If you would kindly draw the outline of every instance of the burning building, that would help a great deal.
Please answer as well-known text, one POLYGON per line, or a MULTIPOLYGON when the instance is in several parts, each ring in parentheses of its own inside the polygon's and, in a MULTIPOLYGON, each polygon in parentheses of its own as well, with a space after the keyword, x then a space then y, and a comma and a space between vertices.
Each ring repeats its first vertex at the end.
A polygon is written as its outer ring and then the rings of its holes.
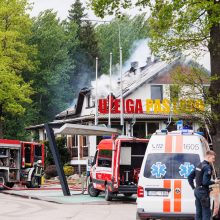
MULTIPOLYGON (((120 85, 122 82, 123 94, 123 100, 133 100, 133 111, 123 111, 123 115, 124 123, 123 128, 120 124, 121 111, 111 112, 110 119, 111 128, 116 128, 123 129, 123 133, 126 135, 142 138, 150 137, 157 129, 165 129, 169 120, 169 130, 176 130, 176 123, 169 118, 173 118, 184 121, 184 123, 189 125, 192 129, 196 130, 199 128, 199 124, 193 119, 191 115, 183 114, 177 114, 171 110, 169 111, 159 111, 155 112, 151 107, 147 106, 148 105, 146 100, 162 100, 169 100, 173 97, 171 73, 173 69, 179 66, 187 68, 188 64, 180 59, 169 63, 156 59, 153 61, 149 57, 145 66, 139 67, 137 62, 132 62, 129 70, 123 74, 123 80, 117 82, 113 90, 114 98, 115 100, 120 99, 120 85), (145 110, 149 107, 148 111, 145 110)), ((51 124, 55 129, 61 127, 64 123, 68 123, 88 125, 94 125, 96 113, 94 87, 89 88, 84 88, 79 92, 76 105, 56 115, 55 120, 51 124)), ((80 164, 83 171, 87 163, 87 159, 95 154, 97 144, 102 137, 73 135, 75 136, 67 136, 67 147, 71 153, 72 159, 70 163, 77 168, 80 164)), ((98 124, 108 126, 109 124, 109 110, 107 106, 104 112, 99 109, 97 118, 98 124)), ((39 133, 40 140, 46 140, 44 125, 37 125, 28 127, 29 130, 37 130, 39 133)), ((109 89, 105 89, 108 92, 99 94, 98 99, 108 99, 109 89)), ((116 102, 112 104, 112 108, 116 109, 117 106, 116 102)), ((210 86, 207 81, 203 86, 210 86)))

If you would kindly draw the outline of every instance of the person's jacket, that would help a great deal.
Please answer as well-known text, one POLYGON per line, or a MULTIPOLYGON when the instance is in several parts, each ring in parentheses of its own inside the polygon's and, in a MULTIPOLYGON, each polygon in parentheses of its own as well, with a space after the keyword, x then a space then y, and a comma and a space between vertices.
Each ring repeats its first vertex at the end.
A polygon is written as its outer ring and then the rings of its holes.
POLYGON ((213 169, 211 165, 210 165, 208 161, 205 160, 199 164, 190 174, 188 177, 188 181, 193 190, 197 187, 203 187, 208 189, 210 185, 214 184, 215 182, 211 180, 212 173, 213 169), (195 187, 194 183, 194 179, 195 179, 196 185, 196 187, 195 187))

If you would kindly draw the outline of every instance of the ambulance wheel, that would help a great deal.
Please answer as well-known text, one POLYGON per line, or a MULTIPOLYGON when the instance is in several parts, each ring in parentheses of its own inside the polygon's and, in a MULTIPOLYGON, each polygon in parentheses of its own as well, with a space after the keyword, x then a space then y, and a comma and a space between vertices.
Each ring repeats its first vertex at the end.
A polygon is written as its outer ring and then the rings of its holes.
POLYGON ((141 219, 138 214, 137 212, 136 214, 136 220, 141 220, 141 219))
POLYGON ((92 197, 97 197, 99 194, 101 192, 93 187, 93 183, 91 181, 88 186, 88 194, 92 197))
POLYGON ((134 194, 130 193, 124 193, 124 196, 129 197, 130 197, 134 194))
POLYGON ((105 200, 108 201, 112 201, 112 194, 109 190, 107 185, 106 184, 105 191, 105 200))

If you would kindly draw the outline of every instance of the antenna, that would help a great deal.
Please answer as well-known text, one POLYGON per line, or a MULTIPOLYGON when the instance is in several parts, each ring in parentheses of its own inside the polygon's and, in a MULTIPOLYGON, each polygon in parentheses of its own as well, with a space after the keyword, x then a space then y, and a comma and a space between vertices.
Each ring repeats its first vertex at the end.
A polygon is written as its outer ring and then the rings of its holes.
POLYGON ((110 79, 109 98, 108 102, 109 106, 109 113, 108 122, 108 126, 111 127, 111 113, 112 105, 111 107, 112 101, 112 77, 111 79, 112 75, 112 53, 110 53, 110 64, 109 69, 110 79))
POLYGON ((120 120, 120 124, 122 127, 122 135, 124 135, 124 116, 123 111, 124 113, 123 98, 123 89, 122 74, 122 47, 120 47, 120 78, 121 82, 120 87, 121 92, 120 90, 121 94, 121 107, 120 120))
POLYGON ((98 57, 96 57, 96 82, 95 97, 95 125, 98 125, 98 104, 97 93, 98 89, 97 91, 98 83, 98 57))

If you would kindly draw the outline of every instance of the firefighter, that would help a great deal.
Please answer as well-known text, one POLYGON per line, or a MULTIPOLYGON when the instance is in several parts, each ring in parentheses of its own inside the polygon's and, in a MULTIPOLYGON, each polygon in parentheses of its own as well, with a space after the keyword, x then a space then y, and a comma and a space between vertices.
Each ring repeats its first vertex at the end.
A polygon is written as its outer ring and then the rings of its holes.
POLYGON ((199 164, 191 173, 188 177, 188 181, 190 185, 194 191, 195 198, 196 212, 195 220, 209 220, 211 219, 210 198, 210 190, 209 186, 213 184, 218 183, 220 182, 220 180, 218 180, 212 181, 211 178, 213 170, 212 164, 215 160, 216 153, 210 150, 206 152, 206 153, 204 161, 199 164), (194 182, 194 178, 196 183, 196 187, 195 188, 194 182))

